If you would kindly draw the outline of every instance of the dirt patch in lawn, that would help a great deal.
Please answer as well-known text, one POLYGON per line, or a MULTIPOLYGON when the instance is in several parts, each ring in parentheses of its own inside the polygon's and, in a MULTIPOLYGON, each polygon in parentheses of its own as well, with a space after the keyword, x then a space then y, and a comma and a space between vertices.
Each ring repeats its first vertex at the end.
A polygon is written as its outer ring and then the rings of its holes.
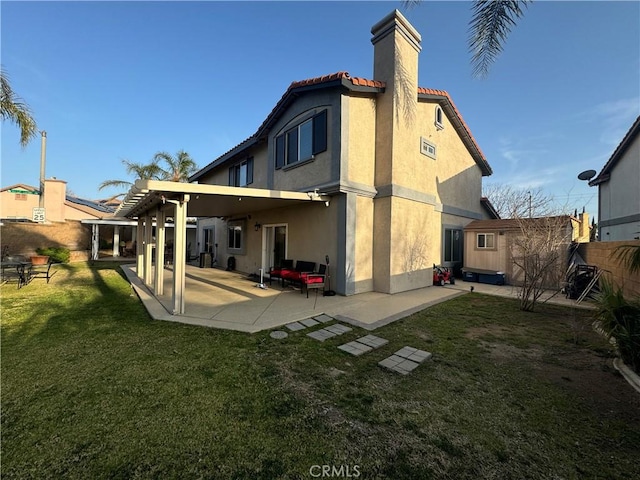
POLYGON ((603 420, 610 418, 620 419, 640 429, 640 394, 633 389, 613 366, 613 352, 610 345, 593 331, 584 332, 582 337, 589 337, 592 343, 602 343, 602 347, 596 350, 571 344, 564 348, 557 344, 553 347, 535 345, 528 348, 520 348, 510 344, 508 338, 519 334, 515 329, 501 324, 470 328, 464 337, 476 340, 480 346, 485 348, 491 360, 496 363, 507 363, 511 364, 526 361, 536 377, 554 384, 576 396, 597 416, 603 420))

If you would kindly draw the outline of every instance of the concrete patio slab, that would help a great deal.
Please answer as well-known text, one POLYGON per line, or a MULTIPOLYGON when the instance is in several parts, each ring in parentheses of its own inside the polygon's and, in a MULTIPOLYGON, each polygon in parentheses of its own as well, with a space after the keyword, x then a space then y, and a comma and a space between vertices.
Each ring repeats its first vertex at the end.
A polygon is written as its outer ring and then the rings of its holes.
MULTIPOLYGON (((335 320, 371 331, 431 306, 469 292, 472 285, 476 292, 513 297, 517 297, 517 289, 510 286, 498 286, 461 282, 443 287, 431 286, 411 291, 394 294, 371 292, 349 296, 320 296, 307 298, 298 291, 281 287, 276 283, 266 289, 256 288, 256 279, 236 272, 230 272, 217 268, 202 268, 186 264, 185 313, 181 315, 173 315, 172 282, 173 272, 171 266, 165 267, 164 276, 163 295, 154 296, 152 286, 146 285, 136 276, 134 264, 120 266, 152 318, 159 320, 173 321, 187 324, 235 330, 252 333, 312 319, 320 323, 326 323, 335 320)), ((569 306, 575 303, 559 295, 549 301, 569 306)))

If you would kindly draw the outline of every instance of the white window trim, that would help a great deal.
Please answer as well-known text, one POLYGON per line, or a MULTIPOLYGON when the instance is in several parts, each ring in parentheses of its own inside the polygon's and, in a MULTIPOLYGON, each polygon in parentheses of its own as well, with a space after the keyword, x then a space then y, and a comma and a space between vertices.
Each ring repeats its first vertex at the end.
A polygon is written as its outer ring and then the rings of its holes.
POLYGON ((495 233, 477 233, 476 236, 476 243, 475 245, 476 249, 481 250, 496 250, 495 233), (479 240, 480 236, 484 236, 484 246, 480 246, 479 244, 479 240), (491 238, 492 240, 492 245, 491 246, 487 246, 487 238, 491 238))
POLYGON ((434 122, 437 129, 440 130, 444 129, 444 125, 442 121, 444 113, 443 112, 440 106, 436 106, 435 113, 435 120, 434 122))

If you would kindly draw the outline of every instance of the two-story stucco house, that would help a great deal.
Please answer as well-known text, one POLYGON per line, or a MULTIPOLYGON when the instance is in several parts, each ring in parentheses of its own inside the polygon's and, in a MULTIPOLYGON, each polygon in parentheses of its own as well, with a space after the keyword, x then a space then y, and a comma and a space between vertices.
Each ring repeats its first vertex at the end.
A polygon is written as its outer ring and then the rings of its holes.
POLYGON ((352 77, 344 72, 293 83, 254 135, 195 174, 191 180, 203 183, 293 191, 317 191, 331 197, 330 205, 318 204, 263 212, 228 219, 222 234, 218 224, 215 241, 211 232, 202 233, 202 245, 218 244, 216 254, 222 263, 229 254, 235 257, 238 271, 252 272, 261 267, 267 269, 283 258, 307 260, 323 263, 326 255, 331 257, 335 288, 342 294, 351 294, 373 290, 392 293, 431 284, 432 265, 456 261, 453 251, 461 253, 462 229, 471 220, 484 218, 481 202, 481 177, 491 173, 491 169, 447 92, 418 87, 418 61, 421 37, 397 10, 373 27, 374 63, 373 80, 352 77), (242 239, 230 238, 230 231, 240 232, 242 239), (255 223, 262 226, 255 232, 255 223))
POLYGON ((598 186, 598 201, 599 217, 598 228, 600 241, 615 241, 640 239, 640 117, 638 117, 600 172, 589 184, 598 186))
POLYGON ((418 62, 422 37, 397 10, 372 27, 374 54, 373 79, 356 78, 342 72, 292 83, 259 128, 256 133, 193 175, 191 184, 175 186, 141 181, 125 200, 119 215, 153 216, 160 199, 178 198, 191 216, 199 216, 199 250, 212 252, 222 267, 233 256, 236 270, 248 273, 266 272, 283 259, 301 260, 324 264, 327 255, 330 259, 331 288, 344 296, 371 291, 393 293, 432 285, 432 264, 461 265, 463 229, 470 221, 491 217, 481 199, 481 178, 493 172, 447 91, 418 87, 418 62))

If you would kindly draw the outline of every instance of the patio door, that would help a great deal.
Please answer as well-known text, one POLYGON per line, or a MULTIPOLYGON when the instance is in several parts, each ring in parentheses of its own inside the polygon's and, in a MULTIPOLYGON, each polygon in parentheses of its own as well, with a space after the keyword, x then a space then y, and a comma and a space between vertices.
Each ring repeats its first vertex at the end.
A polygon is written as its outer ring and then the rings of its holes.
POLYGON ((263 239, 262 262, 262 266, 264 272, 268 272, 270 267, 280 265, 282 260, 286 259, 287 249, 287 227, 286 223, 281 225, 269 225, 263 227, 263 239))

